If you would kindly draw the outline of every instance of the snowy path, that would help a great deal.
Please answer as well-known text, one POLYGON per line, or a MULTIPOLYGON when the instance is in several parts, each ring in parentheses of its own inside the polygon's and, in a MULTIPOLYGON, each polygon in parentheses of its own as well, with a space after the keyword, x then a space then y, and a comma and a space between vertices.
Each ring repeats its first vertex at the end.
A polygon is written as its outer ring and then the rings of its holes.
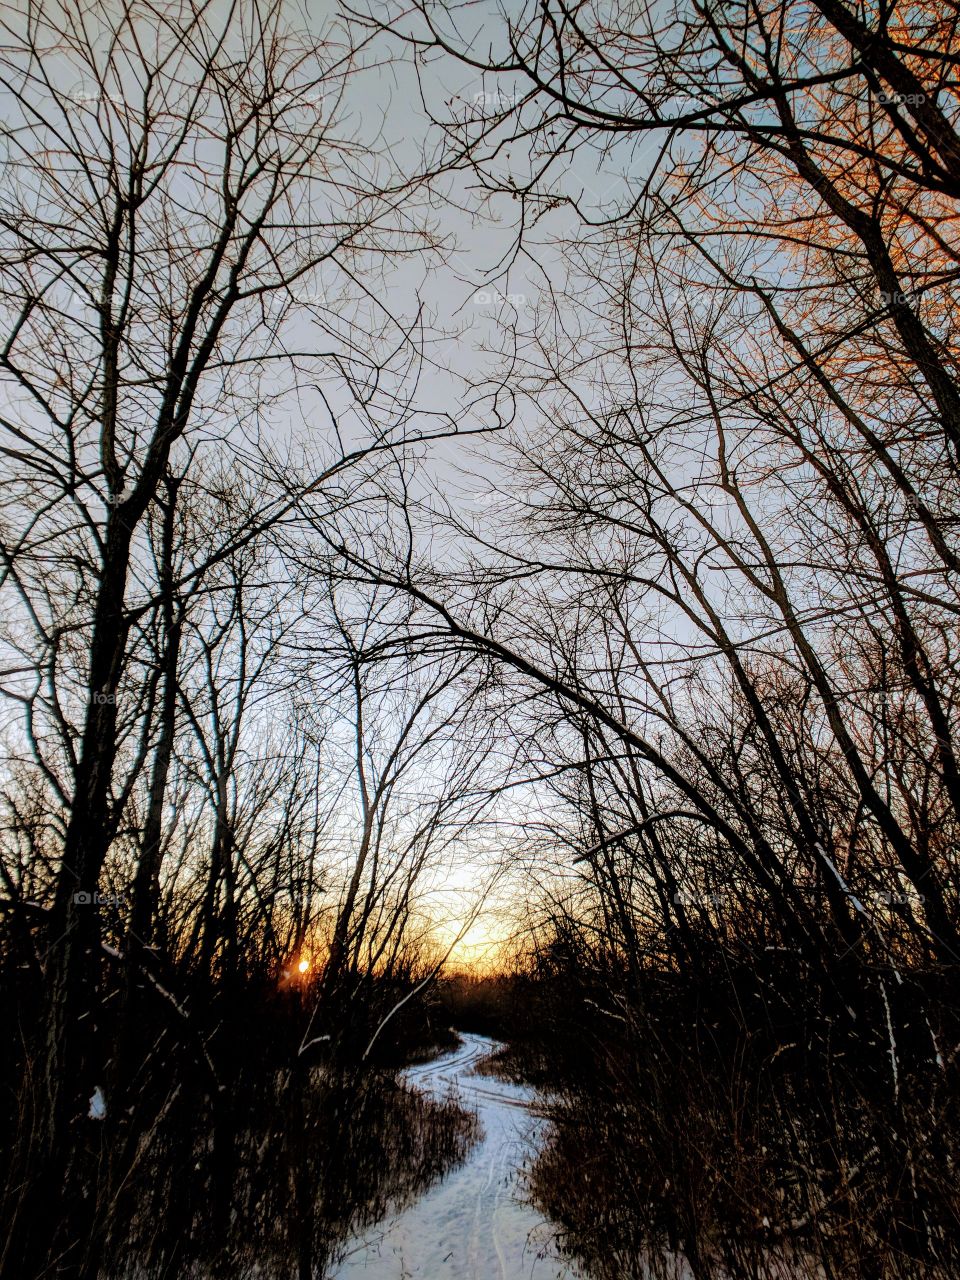
POLYGON ((350 1243, 344 1261, 330 1274, 332 1280, 556 1280, 581 1274, 554 1258, 538 1258, 553 1237, 550 1224, 518 1198, 518 1170, 540 1123, 530 1111, 533 1090, 470 1073, 477 1062, 498 1046, 480 1035, 463 1034, 463 1045, 453 1052, 405 1073, 408 1082, 426 1091, 443 1094, 454 1084, 465 1107, 477 1109, 483 1135, 464 1163, 426 1191, 420 1199, 404 1211, 367 1230, 361 1238, 350 1243))

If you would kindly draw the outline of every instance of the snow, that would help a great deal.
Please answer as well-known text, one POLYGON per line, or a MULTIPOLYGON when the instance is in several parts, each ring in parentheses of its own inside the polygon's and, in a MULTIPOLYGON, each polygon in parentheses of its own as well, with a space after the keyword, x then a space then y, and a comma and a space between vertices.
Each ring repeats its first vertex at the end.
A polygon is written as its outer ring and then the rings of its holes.
POLYGON ((409 1084, 440 1096, 455 1085, 463 1106, 477 1110, 483 1135, 464 1163, 432 1186, 417 1202, 348 1243, 343 1261, 329 1273, 331 1280, 560 1280, 582 1276, 551 1249, 554 1227, 523 1200, 519 1167, 534 1148, 543 1122, 532 1114, 533 1090, 471 1073, 477 1062, 499 1046, 495 1042, 479 1035, 464 1034, 462 1046, 448 1055, 404 1073, 409 1084))

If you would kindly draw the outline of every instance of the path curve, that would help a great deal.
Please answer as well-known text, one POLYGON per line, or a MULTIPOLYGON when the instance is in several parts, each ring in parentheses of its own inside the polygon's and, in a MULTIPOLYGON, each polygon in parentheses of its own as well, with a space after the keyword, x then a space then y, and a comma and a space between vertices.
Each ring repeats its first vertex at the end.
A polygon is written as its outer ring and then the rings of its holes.
POLYGON ((462 1043, 455 1051, 405 1072, 407 1083, 441 1097, 453 1086, 463 1106, 477 1111, 483 1134, 464 1162, 430 1187, 412 1206, 369 1229, 347 1245, 345 1258, 330 1274, 332 1280, 565 1280, 582 1274, 552 1254, 553 1226, 519 1198, 519 1168, 535 1142, 543 1121, 533 1112, 533 1090, 472 1073, 478 1062, 499 1047, 495 1041, 475 1034, 462 1034, 462 1043))

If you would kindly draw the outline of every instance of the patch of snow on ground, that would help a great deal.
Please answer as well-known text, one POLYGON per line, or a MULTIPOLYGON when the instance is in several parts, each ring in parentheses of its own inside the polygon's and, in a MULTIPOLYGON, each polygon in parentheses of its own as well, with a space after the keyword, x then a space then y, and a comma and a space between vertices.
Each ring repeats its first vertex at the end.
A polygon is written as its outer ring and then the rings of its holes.
POLYGON ((499 1046, 484 1036, 463 1034, 463 1044, 451 1053, 405 1072, 407 1082, 427 1092, 442 1096, 452 1084, 458 1090, 462 1104, 477 1111, 483 1135, 463 1164, 427 1190, 419 1200, 405 1210, 367 1230, 362 1237, 349 1243, 343 1261, 330 1274, 332 1280, 570 1280, 583 1274, 552 1254, 553 1227, 521 1198, 519 1172, 524 1156, 530 1152, 542 1123, 530 1111, 534 1090, 471 1073, 476 1063, 499 1046))

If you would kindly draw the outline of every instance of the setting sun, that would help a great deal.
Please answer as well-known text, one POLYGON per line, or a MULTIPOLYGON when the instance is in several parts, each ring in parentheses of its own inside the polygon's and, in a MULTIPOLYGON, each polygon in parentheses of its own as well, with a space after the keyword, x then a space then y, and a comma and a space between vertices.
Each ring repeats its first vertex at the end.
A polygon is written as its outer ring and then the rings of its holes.
POLYGON ((306 973, 310 969, 310 964, 308 960, 304 959, 299 961, 297 967, 299 972, 302 974, 306 973))

